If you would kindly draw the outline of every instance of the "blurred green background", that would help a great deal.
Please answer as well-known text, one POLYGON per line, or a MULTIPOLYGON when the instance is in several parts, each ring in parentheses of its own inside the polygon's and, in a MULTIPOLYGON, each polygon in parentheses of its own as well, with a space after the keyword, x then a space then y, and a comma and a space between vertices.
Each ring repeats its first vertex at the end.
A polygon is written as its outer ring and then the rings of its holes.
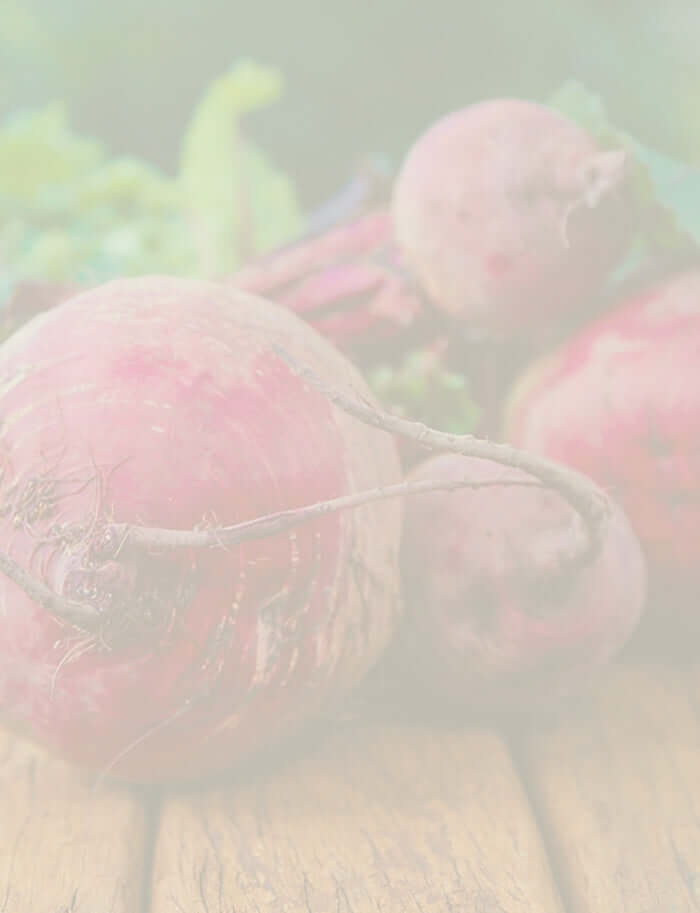
POLYGON ((696 163, 700 162, 700 113, 697 100, 700 77, 700 4, 670 0, 664 4, 623 0, 539 0, 480 3, 458 2, 407 3, 403 0, 339 5, 305 0, 244 4, 221 0, 159 0, 100 3, 93 0, 0 0, 0 115, 63 100, 76 130, 102 138, 115 155, 131 153, 173 171, 184 127, 203 89, 240 55, 279 67, 287 79, 284 101, 251 116, 248 131, 298 183, 303 202, 312 206, 342 183, 365 154, 379 152, 397 162, 412 139, 440 114, 476 99, 505 94, 544 99, 566 79, 577 78, 603 97, 614 120, 651 144, 696 163))

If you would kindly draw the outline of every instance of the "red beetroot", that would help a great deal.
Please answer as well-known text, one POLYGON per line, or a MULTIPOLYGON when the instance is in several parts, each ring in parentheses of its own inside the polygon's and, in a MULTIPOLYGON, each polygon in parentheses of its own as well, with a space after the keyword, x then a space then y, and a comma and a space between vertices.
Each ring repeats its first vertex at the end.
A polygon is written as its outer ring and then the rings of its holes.
POLYGON ((356 423, 301 380, 274 349, 277 345, 324 376, 369 395, 361 379, 344 358, 301 321, 270 303, 220 285, 157 277, 114 282, 80 294, 22 327, 0 350, 2 433, 0 440, 0 549, 59 594, 92 607, 97 621, 83 628, 59 620, 1 577, 0 708, 4 716, 65 757, 137 781, 188 778, 218 771, 274 740, 362 677, 389 639, 397 614, 400 501, 392 500, 322 517, 286 533, 229 548, 141 551, 133 544, 104 542, 111 521, 179 529, 223 525, 396 480, 400 469, 391 439, 356 423))
POLYGON ((584 534, 573 510, 555 491, 538 486, 515 486, 513 481, 535 482, 528 474, 474 458, 445 455, 429 459, 411 473, 410 479, 468 479, 474 483, 498 480, 502 485, 416 495, 406 501, 402 556, 407 616, 396 655, 426 692, 449 706, 482 711, 524 711, 553 706, 558 699, 581 690, 624 644, 639 621, 646 595, 646 570, 641 548, 622 511, 613 503, 601 550, 592 562, 582 567, 562 561, 584 534))
POLYGON ((527 334, 535 337, 549 331, 551 326, 587 304, 621 254, 632 225, 625 198, 625 155, 619 150, 603 151, 590 135, 563 116, 543 106, 517 99, 496 99, 475 104, 444 117, 421 136, 410 151, 397 178, 392 206, 397 242, 435 304, 468 324, 498 337, 527 334))
POLYGON ((505 435, 517 444, 572 465, 596 479, 622 503, 648 554, 653 586, 664 600, 657 605, 666 615, 674 606, 674 622, 700 627, 697 605, 700 585, 700 271, 692 270, 674 276, 623 303, 617 310, 593 324, 527 372, 513 390, 505 419, 505 435))
POLYGON ((425 306, 419 292, 405 272, 393 240, 390 214, 385 208, 378 209, 317 236, 275 251, 243 268, 231 280, 237 287, 262 295, 283 305, 303 318, 343 350, 357 356, 371 348, 393 342, 405 351, 412 338, 411 332, 425 315, 425 306))

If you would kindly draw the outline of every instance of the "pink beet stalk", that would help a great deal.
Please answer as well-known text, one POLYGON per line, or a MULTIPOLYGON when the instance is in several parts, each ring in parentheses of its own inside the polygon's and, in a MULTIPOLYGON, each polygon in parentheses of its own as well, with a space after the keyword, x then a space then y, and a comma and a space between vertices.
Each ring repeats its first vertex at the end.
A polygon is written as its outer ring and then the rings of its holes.
POLYGON ((390 214, 385 208, 378 208, 367 214, 324 233, 274 252, 247 266, 232 278, 233 285, 275 301, 302 317, 341 349, 357 354, 375 345, 405 337, 402 347, 406 348, 410 330, 425 316, 425 302, 403 267, 393 240, 390 214))

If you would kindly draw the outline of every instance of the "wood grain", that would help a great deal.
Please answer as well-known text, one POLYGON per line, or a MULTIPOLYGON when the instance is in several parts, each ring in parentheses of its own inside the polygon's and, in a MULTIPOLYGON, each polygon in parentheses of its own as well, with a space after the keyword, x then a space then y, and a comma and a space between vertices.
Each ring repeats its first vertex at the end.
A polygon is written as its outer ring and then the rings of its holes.
POLYGON ((376 913, 562 913, 535 823, 503 742, 494 733, 403 725, 384 728, 375 725, 351 723, 322 746, 277 774, 229 790, 173 799, 165 805, 156 850, 153 891, 153 913, 376 913))
POLYGON ((548 732, 532 733, 523 745, 527 783, 531 786, 569 906, 577 913, 696 913, 700 910, 700 675, 699 670, 647 663, 619 665, 603 688, 580 714, 548 732))
POLYGON ((0 913, 138 913, 143 895, 146 859, 146 821, 144 807, 126 791, 105 787, 93 793, 70 766, 47 758, 41 751, 12 735, 0 730, 0 913))

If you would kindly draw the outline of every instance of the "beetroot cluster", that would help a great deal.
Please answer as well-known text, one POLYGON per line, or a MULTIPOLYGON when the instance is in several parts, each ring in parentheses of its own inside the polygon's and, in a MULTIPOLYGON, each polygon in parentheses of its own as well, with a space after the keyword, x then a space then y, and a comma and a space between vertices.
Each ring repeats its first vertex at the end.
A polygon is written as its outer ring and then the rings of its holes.
POLYGON ((292 732, 361 682, 390 646, 392 676, 442 704, 472 711, 532 712, 584 691, 631 638, 649 602, 668 630, 700 629, 700 394, 695 381, 700 357, 700 271, 683 268, 615 300, 605 290, 630 249, 638 228, 629 150, 602 141, 551 108, 517 99, 494 99, 453 112, 430 127, 408 151, 387 196, 314 234, 248 263, 236 275, 196 281, 159 276, 117 281, 88 290, 27 283, 18 290, 0 354, 0 593, 3 622, 0 671, 0 713, 60 754, 102 772, 139 781, 190 778, 218 772, 292 732), (231 538, 232 529, 263 517, 273 532, 231 538), (384 406, 443 429, 387 418, 384 406), (462 435, 479 429, 500 437, 497 445, 462 435), (482 416, 465 419, 475 398, 482 416), (451 452, 427 458, 426 446, 451 452))

